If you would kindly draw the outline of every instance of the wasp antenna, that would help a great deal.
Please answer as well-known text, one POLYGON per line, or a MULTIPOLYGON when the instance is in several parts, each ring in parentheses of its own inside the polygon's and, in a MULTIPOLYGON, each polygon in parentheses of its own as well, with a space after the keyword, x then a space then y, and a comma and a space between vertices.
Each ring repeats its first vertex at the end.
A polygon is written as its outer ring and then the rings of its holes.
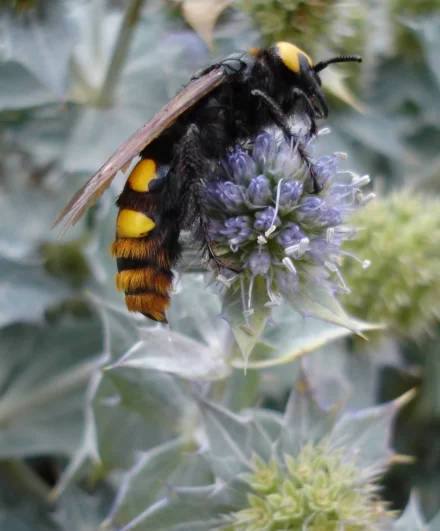
POLYGON ((362 62, 362 58, 357 55, 347 55, 343 56, 337 56, 321 62, 317 63, 313 68, 314 72, 317 73, 323 70, 329 65, 334 63, 351 62, 362 62))

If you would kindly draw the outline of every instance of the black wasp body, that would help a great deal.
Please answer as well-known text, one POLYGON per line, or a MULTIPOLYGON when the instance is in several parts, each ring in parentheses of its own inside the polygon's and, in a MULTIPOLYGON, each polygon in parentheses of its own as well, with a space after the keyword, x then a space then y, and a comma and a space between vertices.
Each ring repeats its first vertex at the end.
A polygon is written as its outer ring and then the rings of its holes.
MULTIPOLYGON (((316 133, 315 119, 327 117, 328 109, 318 72, 331 63, 361 60, 356 56, 337 57, 314 66, 306 54, 290 43, 281 42, 266 50, 257 50, 228 56, 195 73, 192 79, 200 79, 214 69, 223 69, 227 80, 187 110, 141 153, 141 157, 151 157, 163 165, 172 162, 164 202, 171 207, 173 200, 178 202, 181 220, 189 218, 184 212, 186 204, 194 206, 194 201, 182 199, 182 193, 187 193, 192 183, 206 177, 206 164, 224 156, 227 148, 242 140, 255 136, 261 130, 271 125, 279 127, 287 137, 291 136, 289 121, 294 110, 300 105, 310 120, 310 134, 316 133)), ((314 193, 319 192, 320 186, 315 180, 312 184, 314 193)), ((302 151, 304 162, 308 162, 306 153, 302 151)), ((198 216, 200 212, 194 212, 194 216, 198 216)))
MULTIPOLYGON (((215 254, 207 229, 209 221, 204 217, 201 184, 210 174, 210 167, 224 157, 229 147, 251 138, 267 126, 276 126, 295 142, 305 164, 309 163, 308 156, 299 140, 293 136, 290 127, 292 116, 298 105, 310 121, 310 135, 316 132, 315 119, 327 118, 328 110, 326 100, 321 88, 319 72, 332 63, 361 60, 358 56, 340 56, 313 65, 309 56, 291 43, 280 42, 266 50, 255 49, 245 53, 233 54, 195 73, 190 82, 152 119, 127 140, 77 194, 59 215, 58 220, 65 219, 67 226, 76 222, 109 184, 118 170, 124 167, 139 153, 142 158, 130 175, 117 204, 120 209, 117 222, 116 239, 111 250, 118 263, 117 288, 124 292, 128 310, 138 311, 155 320, 166 322, 165 310, 169 306, 172 277, 171 269, 180 257, 179 235, 182 229, 189 228, 198 222, 203 241, 210 257, 220 267, 224 267, 215 254)), ((312 191, 319 194, 320 184, 312 175, 312 191)))

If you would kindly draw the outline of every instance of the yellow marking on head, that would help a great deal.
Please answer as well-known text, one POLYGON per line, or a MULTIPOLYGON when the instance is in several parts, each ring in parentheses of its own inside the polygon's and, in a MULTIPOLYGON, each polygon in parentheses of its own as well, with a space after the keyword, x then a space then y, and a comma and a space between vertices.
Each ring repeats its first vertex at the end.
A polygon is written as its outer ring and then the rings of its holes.
POLYGON ((254 57, 258 57, 259 56, 261 52, 261 48, 257 47, 253 47, 249 50, 249 54, 254 57))
POLYGON ((151 159, 143 159, 138 162, 132 171, 128 179, 128 184, 131 189, 137 192, 148 192, 149 190, 148 186, 151 180, 157 177, 156 168, 156 163, 151 159))
POLYGON ((122 209, 119 213, 116 226, 117 236, 123 238, 141 238, 145 236, 156 226, 153 220, 144 214, 128 209, 122 209))
POLYGON ((284 65, 290 70, 295 73, 299 73, 301 68, 300 64, 299 59, 300 54, 304 56, 307 60, 310 66, 310 67, 314 67, 311 58, 304 52, 296 46, 290 43, 286 42, 278 42, 275 46, 277 49, 280 58, 284 65))

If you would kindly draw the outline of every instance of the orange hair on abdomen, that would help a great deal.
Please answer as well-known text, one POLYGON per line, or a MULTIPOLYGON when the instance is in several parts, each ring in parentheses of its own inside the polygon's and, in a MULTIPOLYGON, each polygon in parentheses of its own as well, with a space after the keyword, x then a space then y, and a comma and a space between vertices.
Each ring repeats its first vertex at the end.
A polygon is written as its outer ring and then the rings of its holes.
POLYGON ((171 269, 180 256, 180 247, 178 240, 180 232, 176 221, 169 212, 162 212, 160 186, 150 188, 151 180, 158 178, 156 163, 151 159, 142 159, 131 172, 124 189, 117 202, 119 209, 116 227, 116 238, 111 247, 111 253, 117 260, 118 272, 115 279, 117 290, 125 292, 125 300, 128 310, 138 312, 153 320, 166 323, 167 319, 165 313, 170 304, 170 292, 172 288, 173 276, 171 269))

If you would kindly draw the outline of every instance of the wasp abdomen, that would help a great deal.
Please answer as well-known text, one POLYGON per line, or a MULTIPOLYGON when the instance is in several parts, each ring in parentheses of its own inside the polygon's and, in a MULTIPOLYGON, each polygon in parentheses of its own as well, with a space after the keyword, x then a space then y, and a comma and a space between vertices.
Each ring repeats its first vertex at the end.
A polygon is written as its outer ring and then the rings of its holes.
POLYGON ((161 210, 160 186, 155 186, 150 192, 149 183, 158 177, 156 163, 151 159, 143 159, 135 166, 117 203, 119 210, 116 226, 116 238, 111 247, 111 254, 117 258, 118 272, 116 278, 116 288, 125 293, 125 300, 128 310, 139 312, 156 321, 167 322, 165 312, 170 304, 170 292, 173 279, 172 267, 180 255, 180 248, 178 243, 179 231, 161 210))

